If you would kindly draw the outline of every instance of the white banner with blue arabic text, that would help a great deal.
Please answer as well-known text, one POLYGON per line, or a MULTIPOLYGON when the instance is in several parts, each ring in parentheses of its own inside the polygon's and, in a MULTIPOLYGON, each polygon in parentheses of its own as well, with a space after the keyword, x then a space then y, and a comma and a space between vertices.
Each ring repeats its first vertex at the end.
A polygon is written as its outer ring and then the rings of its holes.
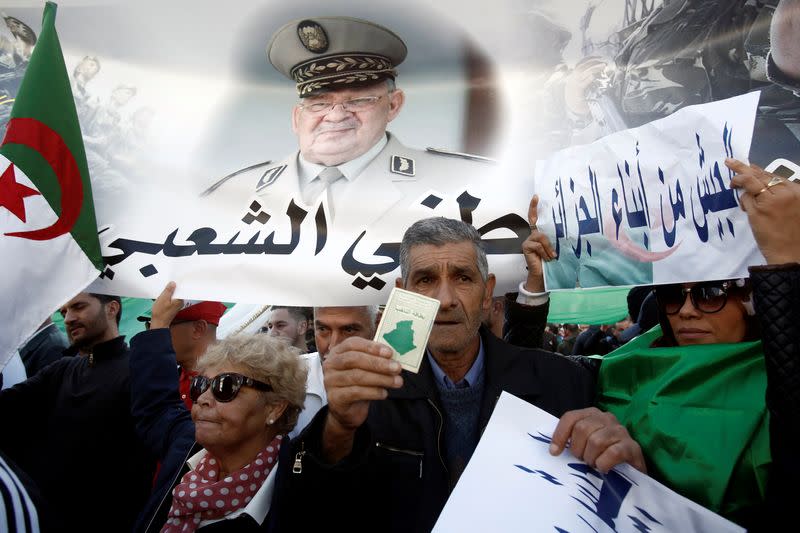
POLYGON ((508 533, 542 531, 581 533, 674 532, 739 532, 743 529, 667 488, 626 464, 619 465, 606 474, 601 474, 567 452, 556 457, 549 455, 550 438, 558 419, 538 408, 504 392, 499 400, 488 425, 471 459, 440 516, 434 532, 458 531, 462 533, 496 531, 508 533), (481 512, 475 512, 475 502, 480 502, 481 512))
POLYGON ((564 149, 537 166, 536 189, 540 197, 539 224, 549 237, 559 257, 546 265, 546 284, 549 289, 698 281, 746 277, 748 265, 763 263, 739 200, 739 192, 729 186, 733 174, 723 163, 729 157, 748 160, 759 93, 755 92, 716 102, 684 108, 666 118, 632 129, 611 134, 591 144, 564 149))

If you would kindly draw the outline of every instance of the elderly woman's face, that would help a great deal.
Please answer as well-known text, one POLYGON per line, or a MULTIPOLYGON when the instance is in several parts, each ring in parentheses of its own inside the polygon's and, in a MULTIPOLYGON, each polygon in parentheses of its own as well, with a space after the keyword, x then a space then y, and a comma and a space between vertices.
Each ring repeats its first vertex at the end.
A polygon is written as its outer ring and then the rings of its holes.
MULTIPOLYGON (((251 387, 242 386, 235 398, 228 402, 217 401, 210 387, 197 398, 193 405, 191 414, 195 425, 196 441, 213 454, 220 455, 228 451, 263 442, 267 437, 268 422, 275 408, 266 402, 263 393, 251 387)), ((248 376, 246 371, 233 365, 226 365, 207 367, 201 374, 210 378, 226 372, 234 372, 248 376)))
MULTIPOLYGON (((680 306, 675 313, 670 314, 671 309, 667 308, 667 317, 675 337, 678 346, 724 343, 733 343, 740 342, 745 338, 746 330, 746 311, 737 292, 727 291, 727 296, 719 296, 718 304, 714 304, 713 299, 714 293, 706 292, 705 306, 698 284, 692 283, 687 283, 679 286, 685 291, 690 287, 695 293, 694 302, 687 291, 682 296, 680 306), (719 306, 724 300, 724 304, 719 310, 712 312, 707 312, 719 306), (698 307, 694 306, 697 301, 698 307)), ((661 302, 661 295, 657 290, 661 302)), ((673 308, 679 304, 675 303, 673 308)), ((672 288, 677 290, 677 286, 672 288)))

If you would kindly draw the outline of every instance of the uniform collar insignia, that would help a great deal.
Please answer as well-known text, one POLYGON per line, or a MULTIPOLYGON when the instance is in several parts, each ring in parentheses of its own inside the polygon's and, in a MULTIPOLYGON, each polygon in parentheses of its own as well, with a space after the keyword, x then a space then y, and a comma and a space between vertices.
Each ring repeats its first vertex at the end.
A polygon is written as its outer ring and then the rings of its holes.
POLYGON ((405 176, 414 177, 415 175, 415 160, 410 158, 396 155, 391 156, 390 171, 393 173, 405 176))

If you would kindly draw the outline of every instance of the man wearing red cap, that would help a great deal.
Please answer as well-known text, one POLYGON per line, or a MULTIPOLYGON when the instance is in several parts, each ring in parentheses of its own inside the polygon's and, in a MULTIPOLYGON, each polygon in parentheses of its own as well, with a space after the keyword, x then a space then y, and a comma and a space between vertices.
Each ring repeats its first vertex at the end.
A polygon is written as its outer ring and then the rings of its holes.
POLYGON ((179 387, 181 397, 189 410, 191 411, 192 403, 189 393, 192 378, 197 374, 195 368, 198 360, 206 351, 210 344, 216 342, 216 331, 221 317, 227 308, 221 302, 202 301, 190 303, 177 314, 170 325, 170 332, 173 346, 176 356, 176 360, 180 368, 179 387))

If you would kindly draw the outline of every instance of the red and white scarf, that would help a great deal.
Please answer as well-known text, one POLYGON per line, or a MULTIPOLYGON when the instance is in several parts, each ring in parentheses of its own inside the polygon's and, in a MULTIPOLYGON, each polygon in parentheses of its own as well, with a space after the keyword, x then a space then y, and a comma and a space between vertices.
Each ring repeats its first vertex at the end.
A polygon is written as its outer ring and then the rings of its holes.
POLYGON ((186 473, 179 484, 173 489, 173 501, 166 522, 161 533, 193 532, 203 520, 220 519, 246 506, 254 497, 276 463, 283 435, 278 435, 260 452, 253 461, 239 470, 230 473, 223 479, 219 479, 219 461, 209 453, 202 458, 196 468, 186 473))

